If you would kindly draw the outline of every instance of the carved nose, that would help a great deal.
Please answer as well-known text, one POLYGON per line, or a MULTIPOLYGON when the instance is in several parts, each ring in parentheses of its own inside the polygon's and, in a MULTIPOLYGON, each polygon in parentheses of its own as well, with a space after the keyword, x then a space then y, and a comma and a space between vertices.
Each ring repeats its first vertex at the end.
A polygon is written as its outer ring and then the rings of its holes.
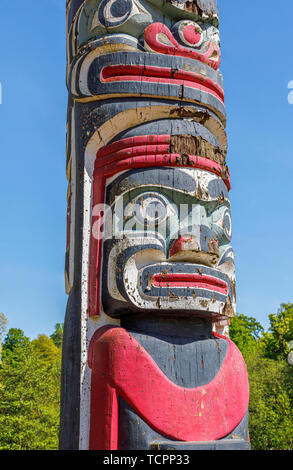
POLYGON ((218 242, 214 236, 207 236, 203 235, 202 240, 193 235, 185 235, 174 241, 170 248, 169 253, 169 260, 173 262, 186 262, 191 263, 202 264, 207 266, 214 267, 218 263, 219 259, 219 249, 218 242))

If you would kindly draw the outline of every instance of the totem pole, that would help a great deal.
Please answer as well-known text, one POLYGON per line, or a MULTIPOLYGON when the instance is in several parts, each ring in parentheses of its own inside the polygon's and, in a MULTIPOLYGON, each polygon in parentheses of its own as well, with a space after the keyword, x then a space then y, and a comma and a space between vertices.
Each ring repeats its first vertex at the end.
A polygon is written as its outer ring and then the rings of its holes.
POLYGON ((227 146, 223 84, 220 66, 219 18, 216 0, 67 0, 67 45, 68 61, 67 80, 69 92, 67 157, 68 193, 68 224, 66 270, 66 284, 69 297, 65 323, 63 354, 61 433, 61 449, 122 450, 174 449, 183 450, 218 449, 249 449, 248 426, 249 388, 245 364, 240 352, 229 338, 228 323, 235 312, 235 271, 233 251, 231 247, 230 176, 226 164, 227 146))

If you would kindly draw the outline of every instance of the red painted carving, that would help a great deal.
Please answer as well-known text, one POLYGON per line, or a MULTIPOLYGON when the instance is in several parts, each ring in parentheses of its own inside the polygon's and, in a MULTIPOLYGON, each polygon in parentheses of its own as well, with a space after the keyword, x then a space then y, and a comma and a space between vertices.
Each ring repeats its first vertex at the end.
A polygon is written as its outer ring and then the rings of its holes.
POLYGON ((144 35, 145 42, 151 50, 158 53, 183 57, 187 57, 202 62, 216 70, 218 70, 220 66, 220 60, 221 60, 219 47, 213 42, 209 42, 207 52, 205 53, 201 53, 190 48, 181 46, 176 40, 167 26, 161 23, 154 23, 146 28, 144 35))
POLYGON ((199 45, 202 41, 202 34, 201 30, 196 28, 194 24, 186 24, 182 31, 183 36, 185 41, 190 44, 190 45, 195 46, 199 45))
POLYGON ((101 73, 101 82, 108 83, 120 81, 131 81, 159 83, 167 83, 187 86, 211 94, 224 103, 224 91, 219 85, 209 78, 205 76, 191 71, 175 70, 164 67, 160 67, 136 65, 113 65, 104 67, 101 73))
POLYGON ((224 295, 228 295, 228 288, 227 283, 211 276, 191 274, 187 273, 181 274, 158 274, 154 275, 152 284, 156 287, 195 287, 215 291, 220 293, 224 295))
POLYGON ((119 327, 107 326, 97 331, 91 342, 89 350, 89 365, 92 370, 90 450, 118 450, 118 396, 120 396, 155 430, 168 438, 181 441, 211 441, 223 438, 233 431, 244 417, 247 411, 249 398, 249 388, 246 368, 242 355, 235 345, 228 339, 215 334, 216 337, 222 338, 229 342, 229 348, 221 368, 216 377, 209 383, 203 386, 191 389, 178 386, 168 379, 143 347, 125 330, 119 327))

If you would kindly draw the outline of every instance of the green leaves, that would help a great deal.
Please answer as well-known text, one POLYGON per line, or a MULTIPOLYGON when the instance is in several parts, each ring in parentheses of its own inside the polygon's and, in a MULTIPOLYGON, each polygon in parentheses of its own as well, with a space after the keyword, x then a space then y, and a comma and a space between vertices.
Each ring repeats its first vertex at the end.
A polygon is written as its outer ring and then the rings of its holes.
POLYGON ((250 414, 249 429, 253 449, 258 450, 288 450, 293 448, 293 382, 289 375, 289 367, 284 360, 272 360, 265 357, 259 352, 249 355, 246 359, 250 383, 250 414))
POLYGON ((53 334, 50 337, 53 341, 56 347, 60 349, 61 349, 62 345, 63 337, 64 324, 58 323, 55 326, 55 330, 53 334))
POLYGON ((264 330, 261 324, 256 321, 253 317, 248 317, 242 314, 238 314, 231 320, 230 333, 230 337, 233 342, 237 345, 243 354, 254 349, 257 345, 257 341, 260 335, 264 330))
POLYGON ((231 320, 230 337, 240 349, 246 362, 250 384, 249 429, 251 442, 253 450, 284 450, 293 449, 293 371, 287 361, 288 342, 293 336, 293 304, 282 304, 277 313, 269 316, 270 322, 269 332, 265 332, 261 325, 253 318, 249 318, 243 315, 238 315, 231 320))
POLYGON ((269 315, 270 325, 269 331, 264 335, 263 340, 266 350, 267 356, 273 359, 282 358, 287 357, 290 351, 289 343, 293 340, 293 306, 292 302, 287 304, 281 304, 281 306, 277 313, 269 315))
POLYGON ((36 340, 30 341, 19 329, 10 329, 3 345, 2 363, 0 370, 0 450, 47 450, 58 449, 58 441, 60 394, 61 360, 61 352, 55 345, 53 340, 42 334, 36 340))

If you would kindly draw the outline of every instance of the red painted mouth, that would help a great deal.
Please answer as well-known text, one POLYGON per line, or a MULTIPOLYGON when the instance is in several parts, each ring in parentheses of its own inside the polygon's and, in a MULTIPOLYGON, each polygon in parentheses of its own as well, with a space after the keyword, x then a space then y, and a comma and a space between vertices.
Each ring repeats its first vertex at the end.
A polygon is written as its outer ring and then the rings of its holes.
POLYGON ((104 67, 101 73, 101 81, 106 83, 113 82, 130 81, 172 84, 182 85, 200 90, 211 94, 221 101, 224 105, 224 92, 221 87, 210 79, 202 75, 192 72, 180 70, 173 70, 169 68, 164 68, 151 66, 133 65, 112 65, 104 67))
POLYGON ((228 295, 228 286, 226 282, 214 277, 210 276, 197 274, 187 273, 178 273, 168 274, 161 273, 153 276, 153 287, 170 288, 185 288, 189 287, 194 288, 211 290, 220 293, 224 295, 228 295))

